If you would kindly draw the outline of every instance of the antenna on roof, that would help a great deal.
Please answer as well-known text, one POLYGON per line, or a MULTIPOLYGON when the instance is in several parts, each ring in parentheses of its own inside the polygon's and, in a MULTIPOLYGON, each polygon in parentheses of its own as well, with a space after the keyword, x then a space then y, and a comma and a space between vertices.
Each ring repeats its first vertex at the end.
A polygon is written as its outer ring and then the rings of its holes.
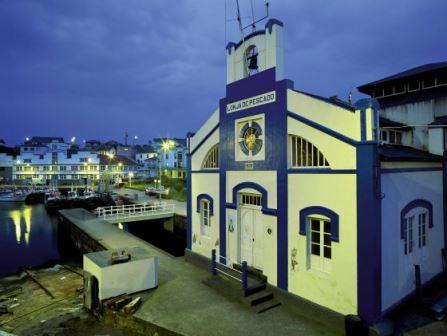
POLYGON ((244 30, 251 27, 254 32, 256 29, 256 24, 264 20, 269 17, 269 2, 267 1, 265 2, 266 14, 262 18, 256 19, 254 13, 254 11, 253 0, 251 0, 252 22, 246 26, 242 26, 242 19, 240 13, 240 11, 239 0, 236 0, 237 10, 237 20, 239 24, 239 28, 242 34, 244 30))
MULTIPOLYGON (((244 51, 248 51, 245 44, 245 39, 244 30, 251 27, 253 33, 256 29, 256 24, 266 19, 269 15, 269 4, 267 1, 265 2, 266 12, 265 16, 257 20, 255 18, 254 11, 253 0, 250 0, 251 5, 252 17, 252 21, 249 25, 245 26, 242 25, 242 17, 241 19, 239 0, 236 0, 237 14, 237 19, 241 35, 241 39, 244 51)), ((258 56, 257 52, 253 48, 251 55, 244 55, 243 59, 244 65, 244 69, 248 69, 248 76, 250 76, 250 70, 257 71, 258 68, 257 63, 257 56, 258 56), (246 65, 250 62, 249 66, 246 65)))
POLYGON ((348 101, 349 105, 352 105, 352 91, 350 91, 348 97, 348 101))

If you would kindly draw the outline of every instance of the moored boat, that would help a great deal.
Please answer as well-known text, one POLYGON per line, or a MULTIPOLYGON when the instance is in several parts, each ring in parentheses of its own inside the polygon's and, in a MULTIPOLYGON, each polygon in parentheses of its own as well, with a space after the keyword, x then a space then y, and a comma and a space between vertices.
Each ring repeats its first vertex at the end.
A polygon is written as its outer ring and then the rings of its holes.
POLYGON ((20 190, 18 191, 10 192, 2 194, 0 194, 0 202, 24 202, 28 194, 27 192, 21 191, 20 190))

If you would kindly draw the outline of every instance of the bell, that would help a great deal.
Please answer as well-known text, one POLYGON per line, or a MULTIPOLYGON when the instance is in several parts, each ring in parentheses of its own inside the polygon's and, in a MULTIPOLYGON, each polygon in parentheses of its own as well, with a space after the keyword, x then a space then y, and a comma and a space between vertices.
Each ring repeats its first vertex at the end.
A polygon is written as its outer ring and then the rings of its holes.
POLYGON ((257 60, 257 55, 253 55, 250 59, 248 68, 251 70, 256 70, 258 69, 257 60))

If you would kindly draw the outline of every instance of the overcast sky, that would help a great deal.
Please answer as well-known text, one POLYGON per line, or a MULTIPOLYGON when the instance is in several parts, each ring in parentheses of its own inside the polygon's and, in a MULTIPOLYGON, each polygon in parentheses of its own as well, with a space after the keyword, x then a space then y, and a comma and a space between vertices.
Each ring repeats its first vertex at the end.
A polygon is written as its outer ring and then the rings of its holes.
MULTIPOLYGON (((238 41, 240 35, 236 28, 234 0, 226 0, 227 21, 225 25, 225 0, 64 0, 0 0, 0 137, 11 145, 22 142, 25 137, 34 135, 76 137, 80 143, 83 139, 116 140, 123 141, 126 130, 130 137, 138 135, 140 144, 153 137, 171 136, 184 137, 188 131, 196 131, 217 106, 225 91, 225 46, 228 41, 238 41)), ((270 16, 283 21, 285 30, 285 75, 295 82, 295 88, 324 96, 338 95, 344 99, 357 86, 421 64, 447 60, 447 0, 271 0, 270 16)), ((240 0, 243 17, 251 16, 250 0, 240 0)), ((263 1, 254 0, 256 17, 263 16, 263 1)))

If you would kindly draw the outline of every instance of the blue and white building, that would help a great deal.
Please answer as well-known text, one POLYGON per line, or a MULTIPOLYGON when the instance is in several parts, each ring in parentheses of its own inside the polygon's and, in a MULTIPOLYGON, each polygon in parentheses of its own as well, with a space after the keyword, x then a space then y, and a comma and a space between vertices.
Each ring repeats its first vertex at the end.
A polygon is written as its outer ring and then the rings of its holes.
POLYGON ((219 262, 231 268, 244 261, 264 274, 270 284, 341 314, 358 314, 369 323, 374 323, 414 292, 414 264, 420 265, 423 283, 427 283, 442 271, 441 250, 446 244, 443 192, 443 157, 419 150, 379 145, 379 105, 375 99, 362 99, 353 106, 336 99, 329 99, 295 89, 293 82, 284 77, 283 58, 283 25, 279 20, 270 19, 263 30, 256 31, 237 43, 229 43, 227 47, 227 76, 226 95, 220 101, 216 110, 195 134, 188 137, 188 199, 187 252, 210 258, 212 249, 216 249, 219 262))
POLYGON ((186 167, 187 163, 186 154, 186 140, 177 138, 154 138, 152 141, 153 146, 157 149, 157 165, 160 173, 170 178, 186 179, 186 167))

